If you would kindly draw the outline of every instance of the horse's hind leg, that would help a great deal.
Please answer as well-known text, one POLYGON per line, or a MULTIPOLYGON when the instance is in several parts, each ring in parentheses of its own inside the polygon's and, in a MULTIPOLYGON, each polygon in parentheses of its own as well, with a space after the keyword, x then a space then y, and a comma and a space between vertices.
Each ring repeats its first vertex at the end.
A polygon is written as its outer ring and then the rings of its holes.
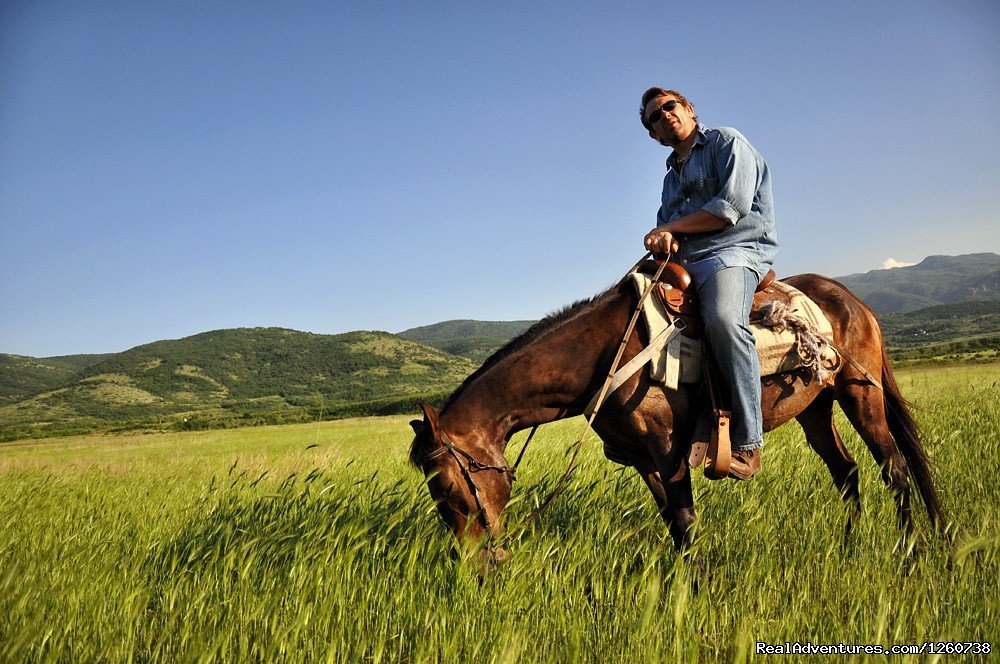
POLYGON ((890 489, 896 498, 898 523, 908 535, 912 533, 914 525, 911 512, 909 475, 907 462, 895 443, 887 421, 882 393, 875 385, 853 382, 839 386, 837 393, 837 400, 850 421, 864 441, 880 468, 883 481, 890 489))
POLYGON ((845 544, 850 536, 853 524, 860 512, 860 493, 856 462, 843 443, 836 428, 833 418, 833 390, 828 388, 822 391, 810 405, 796 417, 805 432, 807 443, 821 458, 828 468, 833 480, 848 508, 848 519, 845 534, 845 544))

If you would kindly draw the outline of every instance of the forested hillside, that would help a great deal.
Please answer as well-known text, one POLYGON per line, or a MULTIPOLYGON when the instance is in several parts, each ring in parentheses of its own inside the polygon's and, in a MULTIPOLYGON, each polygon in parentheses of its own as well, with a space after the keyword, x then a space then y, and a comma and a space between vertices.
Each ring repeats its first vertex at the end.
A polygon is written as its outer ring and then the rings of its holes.
POLYGON ((0 353, 0 405, 17 401, 62 383, 79 370, 113 356, 113 354, 87 355, 75 355, 41 358, 4 354, 0 353))
POLYGON ((457 386, 476 366, 473 362, 382 332, 355 332, 338 335, 320 335, 275 328, 217 330, 177 340, 161 341, 134 348, 82 369, 59 387, 0 408, 0 434, 5 438, 111 427, 162 426, 191 428, 300 421, 322 417, 393 412, 414 407, 419 398, 439 398, 457 386))
POLYGON ((406 330, 397 335, 440 349, 451 354, 467 357, 480 364, 499 348, 534 324, 533 320, 506 321, 451 320, 435 324, 406 330))

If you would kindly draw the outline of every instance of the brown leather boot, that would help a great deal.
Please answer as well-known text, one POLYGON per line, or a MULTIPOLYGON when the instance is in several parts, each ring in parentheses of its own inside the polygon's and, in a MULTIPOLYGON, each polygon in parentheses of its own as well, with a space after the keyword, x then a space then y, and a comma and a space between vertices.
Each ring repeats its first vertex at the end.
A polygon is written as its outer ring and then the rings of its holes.
POLYGON ((761 465, 762 448, 759 447, 751 450, 733 450, 732 455, 731 464, 728 477, 743 481, 751 479, 760 469, 761 465))

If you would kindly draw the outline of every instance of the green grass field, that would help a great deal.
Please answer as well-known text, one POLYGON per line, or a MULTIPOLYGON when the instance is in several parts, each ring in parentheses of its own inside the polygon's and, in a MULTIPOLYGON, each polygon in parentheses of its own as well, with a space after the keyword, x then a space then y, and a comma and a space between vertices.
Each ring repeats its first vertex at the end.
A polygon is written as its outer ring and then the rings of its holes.
MULTIPOLYGON (((510 546, 513 561, 481 582, 473 566, 452 561, 449 543, 419 476, 404 460, 411 437, 405 416, 235 430, 24 441, 0 445, 0 662, 294 661, 567 662, 760 661, 754 642, 810 641, 815 644, 918 644, 928 641, 997 641, 999 620, 1000 541, 997 461, 1000 457, 1000 364, 915 368, 898 372, 903 393, 914 402, 955 542, 930 533, 922 511, 917 554, 901 556, 893 504, 865 447, 841 417, 840 430, 860 463, 864 512, 849 548, 842 548, 844 512, 825 468, 794 423, 768 435, 764 471, 751 483, 694 481, 700 519, 696 546, 706 566, 703 574, 676 555, 639 477, 604 460, 593 433, 578 472, 539 523, 510 546)), ((542 427, 520 470, 509 518, 520 519, 546 496, 565 464, 565 451, 581 430, 581 420, 542 427)), ((929 661, 915 656, 891 661, 929 661)))

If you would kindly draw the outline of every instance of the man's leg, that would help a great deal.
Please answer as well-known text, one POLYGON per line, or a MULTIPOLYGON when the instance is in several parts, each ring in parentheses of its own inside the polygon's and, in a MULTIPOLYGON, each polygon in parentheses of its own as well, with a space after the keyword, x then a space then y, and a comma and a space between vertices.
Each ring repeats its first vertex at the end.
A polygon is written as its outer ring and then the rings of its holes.
POLYGON ((699 288, 700 307, 707 335, 720 376, 729 391, 733 417, 731 436, 736 476, 747 480, 759 467, 759 452, 750 452, 763 446, 760 371, 753 334, 749 327, 749 315, 758 278, 753 270, 743 267, 720 269, 699 288), (752 468, 740 467, 748 459, 753 461, 752 468))

